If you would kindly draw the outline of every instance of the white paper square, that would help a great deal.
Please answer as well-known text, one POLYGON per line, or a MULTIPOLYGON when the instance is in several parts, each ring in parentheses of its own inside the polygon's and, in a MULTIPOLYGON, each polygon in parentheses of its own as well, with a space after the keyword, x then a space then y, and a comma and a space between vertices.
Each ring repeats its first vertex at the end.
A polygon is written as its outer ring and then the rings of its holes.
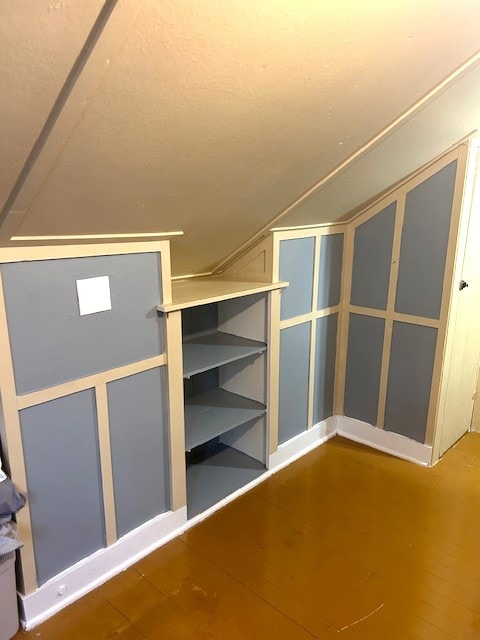
POLYGON ((108 276, 97 277, 79 280, 76 281, 78 300, 79 304, 80 316, 104 311, 112 309, 111 302, 109 278, 108 276))

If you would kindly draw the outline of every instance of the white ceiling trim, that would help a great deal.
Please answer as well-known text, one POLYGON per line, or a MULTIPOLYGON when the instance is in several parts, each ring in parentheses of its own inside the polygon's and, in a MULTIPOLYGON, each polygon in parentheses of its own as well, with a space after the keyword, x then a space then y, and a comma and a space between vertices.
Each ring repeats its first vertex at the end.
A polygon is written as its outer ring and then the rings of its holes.
POLYGON ((28 241, 75 240, 108 239, 119 239, 142 238, 154 238, 178 236, 181 236, 185 233, 182 231, 173 231, 169 232, 159 232, 137 233, 104 234, 84 234, 62 235, 51 235, 13 236, 9 239, 13 241, 28 241))

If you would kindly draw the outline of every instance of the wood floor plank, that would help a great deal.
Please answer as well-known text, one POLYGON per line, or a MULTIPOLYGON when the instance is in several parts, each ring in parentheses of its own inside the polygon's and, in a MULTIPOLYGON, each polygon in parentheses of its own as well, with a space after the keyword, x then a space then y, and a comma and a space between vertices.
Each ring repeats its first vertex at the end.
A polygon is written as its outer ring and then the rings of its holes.
POLYGON ((367 588, 371 589, 380 594, 388 594, 392 597, 406 603, 413 599, 419 599, 434 609, 437 609, 455 622, 451 623, 460 631, 465 627, 471 627, 475 629, 475 633, 480 637, 480 617, 476 612, 473 616, 471 610, 451 599, 436 592, 431 591, 427 586, 413 584, 409 591, 375 575, 373 575, 366 583, 367 588))
MULTIPOLYGON (((357 563, 362 563, 371 571, 385 577, 396 580, 402 584, 408 584, 418 586, 427 586, 433 593, 442 594, 470 609, 478 612, 480 608, 480 593, 477 582, 467 580, 461 573, 452 570, 446 571, 444 567, 428 558, 429 553, 424 553, 422 558, 422 549, 418 549, 415 553, 409 553, 401 549, 390 548, 386 550, 380 545, 375 545, 375 539, 370 539, 364 530, 358 530, 353 541, 351 535, 345 535, 340 531, 329 532, 322 536, 322 541, 333 549, 342 550, 345 555, 357 563)), ((316 535, 314 530, 311 535, 316 535)))
POLYGON ((480 484, 480 434, 469 434, 432 469, 425 469, 337 437, 275 474, 249 492, 33 630, 18 633, 15 640, 190 640, 329 640, 478 640, 480 633, 480 513, 478 496, 480 484))
MULTIPOLYGON (((365 553, 376 553, 378 562, 383 565, 388 562, 390 557, 401 559, 402 563, 418 565, 420 560, 423 568, 440 578, 468 592, 476 594, 480 585, 477 567, 461 558, 452 555, 452 549, 444 550, 439 543, 439 538, 428 539, 424 531, 418 528, 407 524, 402 519, 402 526, 398 527, 398 519, 390 521, 386 526, 383 510, 381 519, 374 511, 363 505, 354 504, 346 498, 342 500, 342 491, 337 491, 338 504, 333 507, 324 505, 321 499, 313 500, 299 490, 295 491, 286 485, 270 483, 257 488, 256 495, 283 508, 311 525, 309 534, 331 548, 345 549, 349 550, 358 549, 361 560, 356 559, 350 554, 350 558, 360 562, 365 561, 365 553), (346 526, 342 529, 338 525, 339 518, 343 518, 346 526), (408 536, 398 534, 408 526, 408 536), (381 545, 376 544, 379 536, 383 536, 381 545)), ((375 565, 370 567, 373 572, 377 569, 375 565)), ((415 495, 411 495, 411 501, 416 500, 415 495)))
MULTIPOLYGON (((277 586, 266 577, 253 570, 250 566, 245 566, 240 562, 231 562, 225 563, 215 557, 214 562, 219 562, 226 571, 237 581, 262 600, 275 609, 282 612, 292 621, 299 627, 309 632, 315 637, 321 637, 324 631, 328 629, 329 625, 307 605, 304 599, 299 599, 291 596, 291 594, 277 586)), ((204 558, 199 553, 199 558, 203 558, 203 562, 210 563, 210 558, 204 558)))

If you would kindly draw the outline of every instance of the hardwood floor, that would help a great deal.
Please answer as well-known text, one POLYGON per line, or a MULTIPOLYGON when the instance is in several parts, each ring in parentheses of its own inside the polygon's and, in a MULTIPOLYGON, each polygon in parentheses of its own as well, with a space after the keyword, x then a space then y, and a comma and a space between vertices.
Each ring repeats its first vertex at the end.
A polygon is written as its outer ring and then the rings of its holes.
POLYGON ((480 636, 480 434, 470 433, 432 469, 425 469, 337 437, 283 470, 219 512, 33 630, 19 633, 15 638, 43 640, 72 639, 166 640, 173 639, 245 640, 339 638, 362 640, 478 640, 480 636))

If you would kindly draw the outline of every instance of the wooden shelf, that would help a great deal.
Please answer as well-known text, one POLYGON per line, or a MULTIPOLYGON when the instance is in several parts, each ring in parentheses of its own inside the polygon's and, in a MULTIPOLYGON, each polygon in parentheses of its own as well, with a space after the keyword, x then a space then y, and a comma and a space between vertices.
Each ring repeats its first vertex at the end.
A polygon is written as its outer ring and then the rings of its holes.
POLYGON ((228 299, 246 296, 258 293, 266 292, 288 286, 288 282, 277 282, 273 283, 242 281, 229 280, 221 277, 211 277, 207 278, 194 278, 186 280, 174 282, 172 285, 172 302, 159 304, 157 307, 158 311, 167 312, 203 305, 228 299))
POLYGON ((185 407, 185 447, 187 451, 192 449, 234 428, 261 416, 266 412, 266 408, 263 404, 240 395, 229 392, 223 389, 216 389, 186 400, 185 407))
POLYGON ((193 517, 204 511, 237 490, 261 476, 266 469, 264 464, 237 450, 221 444, 217 444, 209 450, 205 458, 188 465, 187 470, 187 513, 189 518, 193 517))
POLYGON ((183 377, 188 378, 194 375, 225 364, 256 354, 262 353, 267 349, 264 343, 217 331, 213 332, 187 339, 183 342, 183 377))

